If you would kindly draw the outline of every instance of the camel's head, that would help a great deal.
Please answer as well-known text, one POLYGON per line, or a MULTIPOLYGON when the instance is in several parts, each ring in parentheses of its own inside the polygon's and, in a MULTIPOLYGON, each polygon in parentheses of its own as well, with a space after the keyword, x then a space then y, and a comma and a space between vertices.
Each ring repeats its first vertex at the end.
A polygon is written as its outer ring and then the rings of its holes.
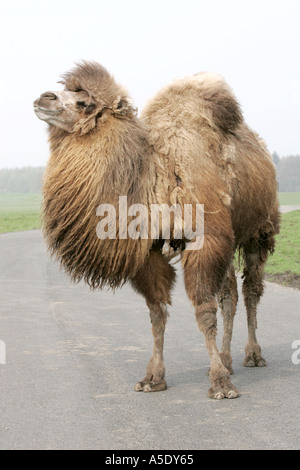
POLYGON ((43 120, 50 125, 60 128, 69 133, 78 133, 83 135, 94 129, 100 124, 105 122, 109 116, 113 116, 117 118, 133 118, 136 114, 136 109, 133 108, 131 101, 124 89, 119 86, 105 68, 96 63, 87 62, 83 62, 70 72, 65 74, 61 83, 65 85, 65 89, 61 91, 47 91, 34 101, 34 110, 39 119, 43 120))

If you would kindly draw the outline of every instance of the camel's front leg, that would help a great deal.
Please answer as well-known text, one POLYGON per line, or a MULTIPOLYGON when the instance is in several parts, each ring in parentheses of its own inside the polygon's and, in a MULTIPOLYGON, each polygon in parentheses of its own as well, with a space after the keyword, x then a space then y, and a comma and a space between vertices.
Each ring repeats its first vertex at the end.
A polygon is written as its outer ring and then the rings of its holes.
POLYGON ((167 388, 167 384, 165 380, 165 371, 163 355, 164 339, 165 326, 166 324, 168 315, 166 306, 163 302, 158 304, 149 304, 150 313, 150 317, 152 325, 152 331, 154 343, 152 356, 146 370, 146 375, 141 381, 136 384, 135 389, 137 391, 152 392, 165 390, 167 388))
POLYGON ((145 263, 134 278, 131 281, 133 288, 145 298, 150 311, 150 315, 154 344, 152 356, 146 370, 146 375, 143 380, 137 383, 134 390, 139 391, 152 392, 164 390, 168 387, 165 380, 165 370, 163 357, 164 337, 165 328, 168 315, 166 305, 171 303, 171 290, 176 277, 174 269, 160 252, 155 251, 151 251, 145 263))
POLYGON ((232 365, 231 344, 233 329, 234 317, 236 312, 238 297, 238 293, 235 272, 232 265, 229 272, 226 276, 223 284, 221 292, 218 297, 219 297, 219 303, 223 317, 224 329, 221 353, 220 354, 223 363, 232 375, 233 372, 232 365))
POLYGON ((236 398, 239 396, 239 392, 235 386, 230 382, 230 373, 223 363, 216 344, 217 320, 216 314, 217 312, 217 305, 214 299, 212 298, 196 307, 196 317, 200 330, 204 333, 206 347, 210 357, 210 370, 209 375, 212 387, 210 389, 208 394, 210 398, 218 399, 229 398, 236 398))
MULTIPOLYGON (((216 342, 217 328, 217 307, 216 296, 220 292, 232 260, 232 239, 230 236, 230 225, 226 226, 229 232, 227 237, 224 237, 225 228, 224 224, 222 230, 218 237, 214 238, 209 235, 205 238, 204 246, 201 250, 195 251, 186 251, 183 256, 184 278, 187 293, 195 308, 196 319, 200 330, 204 335, 206 347, 210 358, 210 370, 209 375, 211 383, 211 387, 209 391, 209 397, 214 399, 235 398, 239 396, 238 390, 230 381, 231 362, 230 345, 232 329, 231 320, 227 322, 226 326, 225 337, 223 344, 223 357, 219 353, 216 342), (226 362, 225 357, 230 360, 226 362)), ((211 221, 207 218, 207 226, 219 227, 216 220, 211 221)))

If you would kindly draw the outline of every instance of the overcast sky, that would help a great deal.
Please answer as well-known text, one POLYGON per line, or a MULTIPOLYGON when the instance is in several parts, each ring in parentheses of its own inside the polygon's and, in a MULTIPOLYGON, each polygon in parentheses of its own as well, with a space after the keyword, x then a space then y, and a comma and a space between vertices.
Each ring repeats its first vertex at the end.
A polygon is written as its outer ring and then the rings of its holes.
POLYGON ((100 62, 125 86, 139 109, 164 85, 176 78, 201 71, 210 71, 221 73, 231 85, 241 104, 247 123, 263 137, 271 152, 275 151, 281 156, 300 153, 300 30, 299 26, 300 0, 72 0, 0 0, 1 82, 1 142, 0 167, 42 166, 46 164, 48 156, 46 125, 33 114, 32 103, 43 91, 61 89, 57 82, 61 75, 81 59, 88 59, 100 62))

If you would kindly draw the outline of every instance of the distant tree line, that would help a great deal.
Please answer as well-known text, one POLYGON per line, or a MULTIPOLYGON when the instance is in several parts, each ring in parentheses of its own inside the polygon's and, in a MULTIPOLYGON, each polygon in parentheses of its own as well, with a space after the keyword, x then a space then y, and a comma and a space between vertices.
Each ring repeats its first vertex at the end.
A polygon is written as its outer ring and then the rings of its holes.
MULTIPOLYGON (((45 169, 44 167, 29 167, 10 169, 0 169, 0 193, 41 193, 43 180, 43 176, 45 169)), ((291 192, 300 191, 300 155, 281 157, 281 159, 275 151, 272 156, 274 162, 276 166, 277 174, 277 180, 279 184, 279 192, 291 192)))
POLYGON ((43 176, 45 169, 44 167, 31 167, 29 166, 27 167, 11 169, 0 169, 0 193, 41 193, 42 188, 43 176))
POLYGON ((278 154, 275 151, 272 156, 274 162, 276 166, 277 176, 277 180, 279 184, 279 192, 293 192, 300 191, 300 155, 292 156, 288 156, 279 158, 278 154))

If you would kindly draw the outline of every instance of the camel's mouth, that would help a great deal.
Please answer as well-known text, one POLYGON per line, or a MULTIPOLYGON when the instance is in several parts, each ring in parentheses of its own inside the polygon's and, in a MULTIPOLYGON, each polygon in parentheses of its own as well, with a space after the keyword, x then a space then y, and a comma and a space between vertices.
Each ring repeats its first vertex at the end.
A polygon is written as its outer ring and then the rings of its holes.
POLYGON ((38 106, 35 102, 34 104, 34 111, 37 117, 41 120, 46 122, 50 124, 56 124, 56 122, 57 116, 61 114, 62 110, 63 109, 57 108, 59 109, 48 109, 41 106, 38 106))
POLYGON ((38 116, 38 114, 42 114, 51 115, 51 116, 60 114, 62 112, 62 108, 54 110, 52 110, 39 106, 38 105, 34 103, 34 111, 38 116))
POLYGON ((34 101, 33 105, 35 113, 39 119, 47 121, 55 116, 59 115, 62 111, 62 107, 59 102, 56 95, 51 92, 47 92, 42 94, 39 98, 34 101))

